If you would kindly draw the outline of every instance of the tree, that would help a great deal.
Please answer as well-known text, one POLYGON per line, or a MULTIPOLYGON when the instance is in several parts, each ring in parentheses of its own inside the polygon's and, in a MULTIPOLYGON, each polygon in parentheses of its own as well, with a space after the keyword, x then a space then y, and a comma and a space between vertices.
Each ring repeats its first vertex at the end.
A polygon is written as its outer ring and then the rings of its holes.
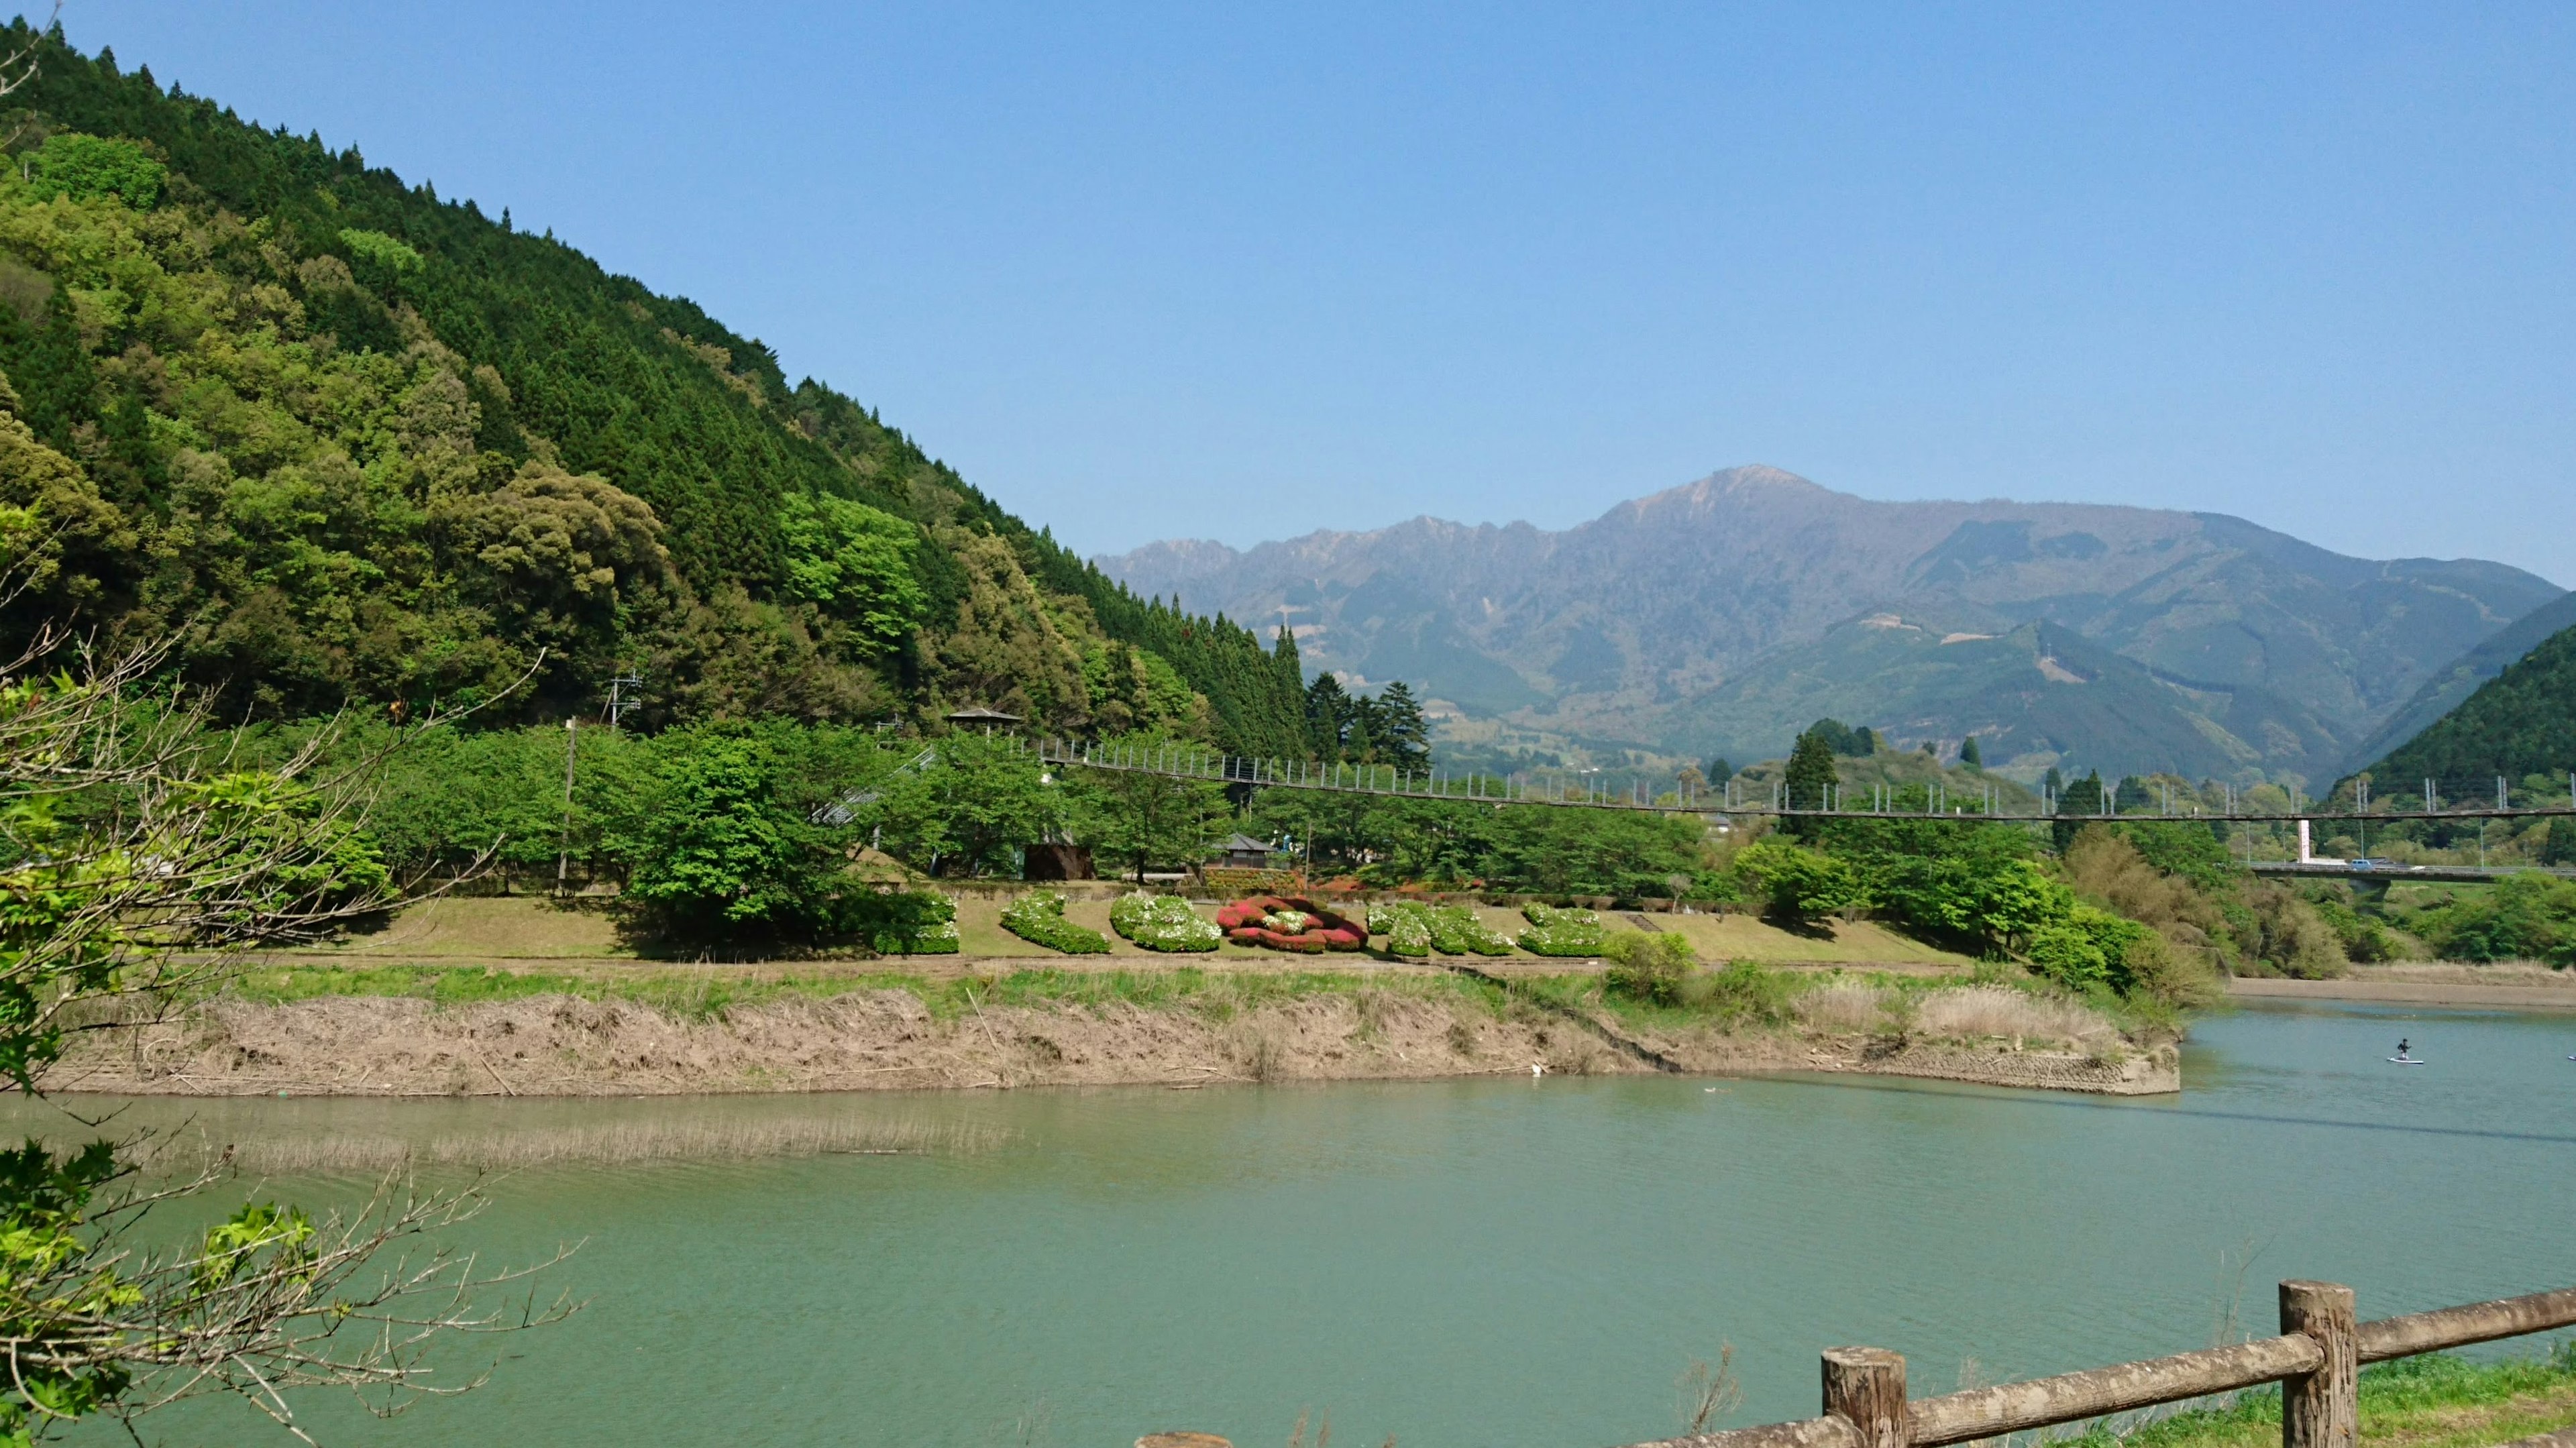
MULTIPOLYGON (((1084 787, 1073 809, 1073 830, 1100 855, 1131 861, 1139 885, 1151 863, 1190 866, 1205 858, 1208 846, 1221 834, 1229 811, 1221 783, 1183 779, 1137 770, 1085 770, 1084 787)), ((1107 742, 1109 748, 1149 755, 1174 744, 1162 734, 1141 734, 1107 742)))
MULTIPOLYGON (((1786 766, 1786 805, 1793 810, 1822 810, 1830 807, 1833 789, 1840 777, 1827 736, 1813 729, 1799 737, 1786 766)), ((1790 832, 1802 840, 1818 838, 1819 822, 1812 819, 1798 819, 1790 822, 1790 832)))
POLYGON ((1067 794, 1049 783, 1035 756, 1010 737, 988 737, 959 732, 935 740, 923 765, 889 780, 869 822, 883 824, 889 850, 937 873, 977 877, 1013 871, 1018 851, 1062 832, 1069 820, 1067 794))
MULTIPOLYGON (((323 771, 329 738, 317 738, 274 769, 238 769, 232 752, 210 745, 202 699, 135 692, 157 660, 41 676, 20 667, 0 682, 0 1089, 37 1095, 72 1033, 152 1021, 234 977, 246 946, 311 938, 395 902, 396 892, 358 827, 367 771, 323 771)), ((319 1216, 273 1202, 252 1203, 198 1232, 137 1234, 144 1213, 211 1184, 215 1173, 156 1190, 137 1186, 133 1161, 103 1139, 60 1152, 34 1141, 0 1152, 0 1320, 7 1321, 13 1371, 0 1389, 0 1443, 30 1443, 83 1416, 130 1420, 180 1398, 231 1391, 301 1437, 286 1390, 329 1383, 388 1397, 466 1390, 425 1381, 424 1351, 444 1336, 549 1322, 570 1309, 478 1312, 471 1293, 501 1281, 441 1247, 386 1268, 384 1254, 472 1216, 479 1195, 378 1193, 360 1210, 319 1216)))
POLYGON ((1374 700, 1370 715, 1370 737, 1379 760, 1402 770, 1417 772, 1428 771, 1431 762, 1430 733, 1418 701, 1403 680, 1390 681, 1374 700))
POLYGON ((1736 772, 1730 761, 1725 756, 1718 756, 1710 761, 1706 767, 1705 778, 1712 789, 1723 789, 1727 782, 1733 778, 1736 772))
POLYGON ((1330 761, 1343 759, 1351 725, 1356 712, 1337 675, 1328 671, 1318 675, 1306 688, 1304 709, 1310 749, 1314 757, 1330 761))
POLYGON ((2106 815, 2107 794, 2097 770, 2084 779, 2067 785, 2058 792, 2056 813, 2059 818, 2051 827, 2056 849, 2062 854, 2070 846, 2087 819, 2106 815))
POLYGON ((928 614, 928 598, 916 575, 914 558, 921 544, 920 530, 909 521, 856 501, 827 494, 788 493, 780 500, 780 526, 790 586, 796 594, 820 605, 828 615, 844 622, 871 652, 889 652, 906 642, 928 614))
POLYGON ((1970 734, 1963 739, 1960 754, 1960 764, 1973 770, 1982 770, 1983 766, 1982 752, 1977 736, 1970 734))
POLYGON ((615 849, 629 864, 628 896, 642 905, 658 933, 680 940, 817 939, 841 927, 845 903, 859 888, 844 870, 846 829, 819 824, 781 797, 779 760, 763 739, 739 726, 712 726, 665 735, 637 817, 622 829, 615 849))
POLYGON ((1859 877, 1843 861, 1823 852, 1778 840, 1763 840, 1737 853, 1734 869, 1767 900, 1772 914, 1795 922, 1811 922, 1833 912, 1863 903, 1865 897, 1859 877))

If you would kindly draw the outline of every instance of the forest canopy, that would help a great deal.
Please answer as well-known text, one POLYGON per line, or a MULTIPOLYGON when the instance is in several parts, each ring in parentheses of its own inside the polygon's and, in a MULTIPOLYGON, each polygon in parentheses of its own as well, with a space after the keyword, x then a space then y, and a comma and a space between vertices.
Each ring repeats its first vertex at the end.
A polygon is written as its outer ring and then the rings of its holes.
POLYGON ((49 622, 170 648, 171 668, 247 719, 500 701, 495 721, 588 713, 611 676, 641 675, 646 726, 771 715, 850 722, 925 721, 969 704, 1002 709, 1053 732, 1162 727, 1242 753, 1301 755, 1312 732, 1292 640, 1272 649, 1245 627, 1136 597, 1006 511, 860 404, 809 378, 791 385, 769 348, 572 250, 308 137, 267 129, 18 25, 10 44, 38 39, 40 68, 1 134, 14 163, 0 172, 0 547, 38 580, 0 619, 16 641, 49 622))

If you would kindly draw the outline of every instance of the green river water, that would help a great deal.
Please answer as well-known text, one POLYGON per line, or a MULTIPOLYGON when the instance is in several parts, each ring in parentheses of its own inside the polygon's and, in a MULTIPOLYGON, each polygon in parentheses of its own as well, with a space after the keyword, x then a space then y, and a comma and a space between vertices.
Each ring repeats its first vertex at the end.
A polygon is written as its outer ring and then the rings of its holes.
MULTIPOLYGON (((1864 1079, 1498 1079, 1426 1084, 690 1100, 144 1103, 128 1121, 189 1116, 215 1136, 418 1135, 686 1119, 723 1131, 856 1118, 928 1126, 983 1145, 919 1155, 524 1169, 496 1186, 498 1205, 465 1234, 495 1261, 586 1243, 555 1275, 590 1302, 570 1323, 513 1338, 489 1388, 379 1424, 326 1397, 304 1405, 324 1443, 614 1445, 1126 1444, 1152 1428, 1199 1427, 1247 1445, 1284 1442, 1302 1408, 1328 1415, 1341 1444, 1600 1446, 1678 1432, 1676 1378, 1729 1341, 1748 1397, 1731 1425, 1813 1414, 1818 1348, 1853 1341, 1904 1351, 1917 1394, 2207 1345, 2240 1297, 2244 1327, 2270 1332, 2272 1282, 2293 1275, 2351 1282, 2366 1317, 2576 1283, 2576 1018, 2358 1008, 2249 1009, 2196 1027, 2179 1098, 2115 1100, 1864 1079), (2385 1064, 2402 1033, 2430 1066, 2385 1064)), ((171 1414, 148 1434, 175 1444, 284 1441, 235 1404, 171 1414)), ((331 1178, 269 1183, 263 1193, 317 1201, 355 1188, 331 1178)))

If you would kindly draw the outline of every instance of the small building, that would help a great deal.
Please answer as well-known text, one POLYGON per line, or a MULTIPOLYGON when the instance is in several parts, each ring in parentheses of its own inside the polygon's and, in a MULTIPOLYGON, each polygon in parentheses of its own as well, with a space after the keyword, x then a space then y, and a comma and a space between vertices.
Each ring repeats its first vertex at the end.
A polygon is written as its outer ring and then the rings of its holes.
POLYGON ((1270 867, 1273 851, 1271 845, 1238 833, 1223 842, 1219 859, 1215 863, 1232 868, 1266 869, 1270 867))
POLYGON ((1020 716, 979 706, 950 711, 944 718, 952 727, 967 728, 980 727, 988 736, 998 727, 1007 728, 1021 723, 1020 716))

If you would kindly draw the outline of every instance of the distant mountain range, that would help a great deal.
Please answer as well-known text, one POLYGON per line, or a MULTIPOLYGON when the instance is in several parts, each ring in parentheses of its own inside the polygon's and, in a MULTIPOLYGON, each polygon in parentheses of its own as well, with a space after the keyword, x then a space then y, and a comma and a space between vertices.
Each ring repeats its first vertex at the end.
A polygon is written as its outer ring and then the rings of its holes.
POLYGON ((1263 628, 1293 626, 1305 661, 1364 685, 1401 677, 1427 698, 1587 741, 1741 759, 1774 756, 1820 714, 1875 727, 1905 746, 1978 734, 1988 763, 2031 775, 2050 767, 2325 782, 2385 725, 2437 698, 2427 721, 2495 671, 2470 656, 2537 609, 2575 607, 2555 584, 2485 560, 2355 560, 2225 515, 2092 505, 1865 501, 1770 467, 1749 466, 1625 504, 1573 529, 1458 524, 1425 517, 1369 533, 1320 532, 1243 551, 1209 541, 1162 541, 1095 564, 1132 589, 1263 628))

